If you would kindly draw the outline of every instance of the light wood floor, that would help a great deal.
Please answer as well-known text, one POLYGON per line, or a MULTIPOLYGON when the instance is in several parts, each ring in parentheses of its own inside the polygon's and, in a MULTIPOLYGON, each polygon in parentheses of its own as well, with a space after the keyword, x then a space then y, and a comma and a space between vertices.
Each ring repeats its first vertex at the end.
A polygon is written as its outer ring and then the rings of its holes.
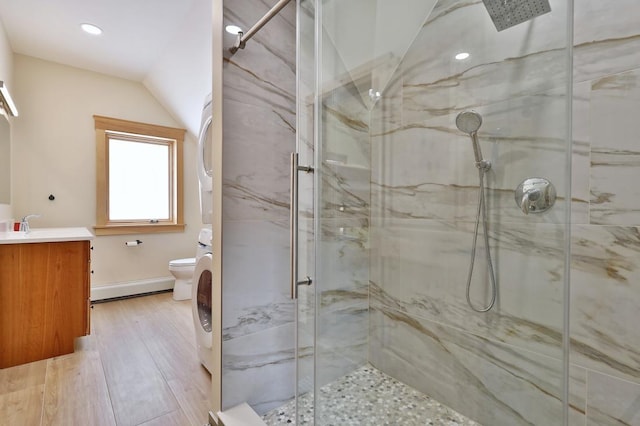
POLYGON ((0 370, 0 426, 60 425, 68 426, 85 425, 95 426, 110 425, 179 426, 206 424, 211 384, 210 376, 197 359, 190 301, 173 301, 171 292, 93 305, 91 320, 92 330, 91 335, 76 340, 76 351, 72 354, 0 370))

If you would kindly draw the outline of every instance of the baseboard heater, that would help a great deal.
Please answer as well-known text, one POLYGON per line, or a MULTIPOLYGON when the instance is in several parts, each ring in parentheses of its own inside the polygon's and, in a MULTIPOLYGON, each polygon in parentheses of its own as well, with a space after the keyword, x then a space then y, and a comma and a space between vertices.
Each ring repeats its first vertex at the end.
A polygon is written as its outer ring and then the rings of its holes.
POLYGON ((169 290, 173 289, 175 281, 174 277, 162 277, 150 279, 141 280, 94 287, 91 288, 91 294, 90 298, 92 302, 110 299, 116 299, 124 297, 169 290))

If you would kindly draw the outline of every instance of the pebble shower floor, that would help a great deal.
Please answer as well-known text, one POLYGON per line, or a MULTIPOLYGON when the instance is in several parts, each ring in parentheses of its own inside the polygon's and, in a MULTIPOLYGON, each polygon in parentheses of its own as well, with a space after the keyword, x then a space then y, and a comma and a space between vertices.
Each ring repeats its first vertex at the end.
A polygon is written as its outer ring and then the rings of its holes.
MULTIPOLYGON (((321 388, 322 404, 326 408, 322 416, 322 426, 366 426, 370 425, 435 426, 480 426, 480 424, 469 419, 416 390, 388 376, 370 365, 366 365, 343 377, 321 388)), ((295 425, 295 401, 293 400, 283 406, 268 412, 263 418, 268 426, 295 425)), ((299 398, 300 425, 313 426, 313 398, 310 392, 299 398)))

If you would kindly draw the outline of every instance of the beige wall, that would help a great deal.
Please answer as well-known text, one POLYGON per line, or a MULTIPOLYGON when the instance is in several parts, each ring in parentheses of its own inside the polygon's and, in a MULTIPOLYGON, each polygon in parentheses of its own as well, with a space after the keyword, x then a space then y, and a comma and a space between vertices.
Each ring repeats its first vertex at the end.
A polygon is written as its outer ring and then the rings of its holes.
MULTIPOLYGON (((93 114, 169 126, 182 127, 153 97, 141 83, 117 78, 20 55, 14 55, 14 89, 16 102, 20 107, 20 116, 13 122, 13 157, 12 170, 13 212, 16 217, 38 212, 41 217, 32 221, 32 227, 94 226, 95 220, 95 143, 93 114), (55 196, 54 202, 47 199, 51 193, 55 196)), ((169 259, 194 256, 197 234, 200 227, 197 179, 195 175, 196 140, 187 133, 184 150, 184 190, 186 231, 182 233, 95 237, 92 258, 92 287, 170 276, 167 268, 169 259), (125 241, 137 239, 143 240, 143 245, 136 247, 125 247, 125 241)))
MULTIPOLYGON (((0 20, 0 80, 4 82, 11 91, 13 87, 12 82, 13 58, 12 51, 5 33, 4 26, 0 20)), ((0 203, 0 221, 11 218, 12 214, 10 205, 0 203)))
POLYGON ((12 50, 9 44, 2 22, 0 20, 0 80, 11 83, 13 58, 12 55, 12 50))

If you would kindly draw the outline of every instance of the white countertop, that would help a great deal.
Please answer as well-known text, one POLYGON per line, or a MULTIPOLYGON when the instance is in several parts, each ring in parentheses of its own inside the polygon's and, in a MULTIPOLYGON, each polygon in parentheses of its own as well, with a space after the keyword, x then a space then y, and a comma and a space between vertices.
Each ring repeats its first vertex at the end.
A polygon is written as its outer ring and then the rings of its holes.
POLYGON ((47 242, 55 242, 93 240, 94 236, 88 229, 83 227, 65 228, 32 228, 28 233, 20 232, 0 232, 0 244, 36 243, 47 242))

